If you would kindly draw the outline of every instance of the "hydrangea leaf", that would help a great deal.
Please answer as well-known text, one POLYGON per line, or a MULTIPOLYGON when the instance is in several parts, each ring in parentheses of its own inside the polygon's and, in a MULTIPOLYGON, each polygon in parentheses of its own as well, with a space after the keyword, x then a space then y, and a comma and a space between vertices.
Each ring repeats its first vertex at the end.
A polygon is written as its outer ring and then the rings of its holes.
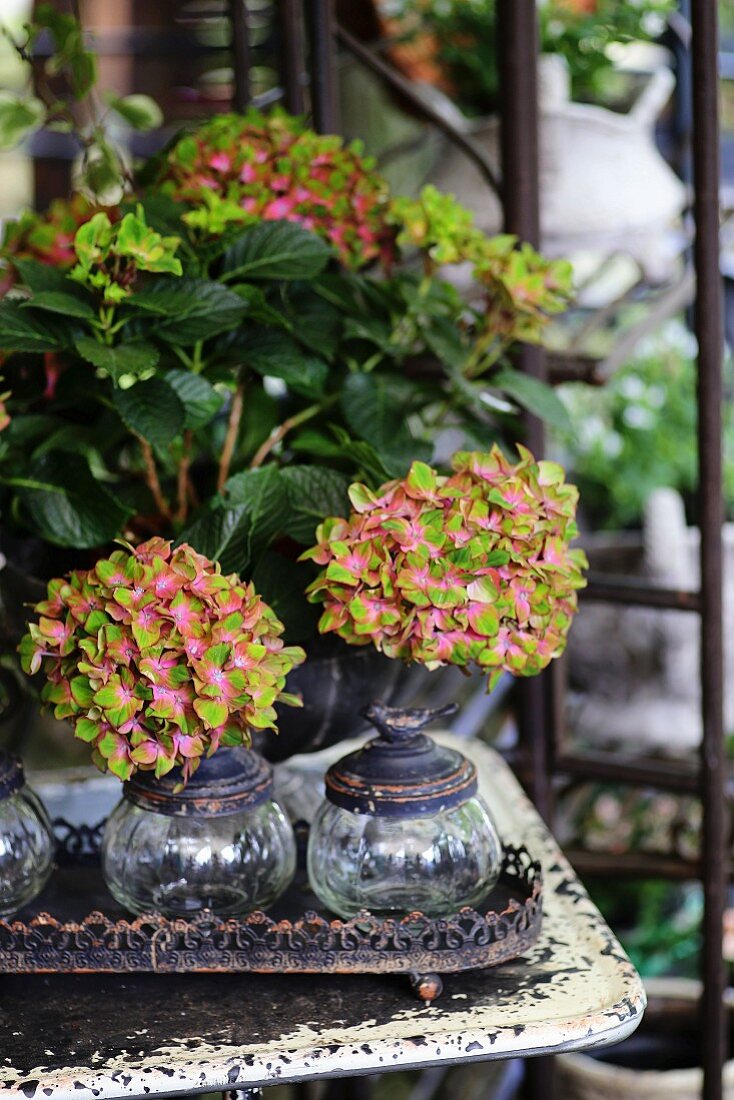
POLYGON ((46 108, 42 101, 35 96, 19 95, 9 91, 0 91, 0 150, 10 150, 30 134, 42 127, 46 116, 46 108))
POLYGON ((41 353, 54 350, 64 346, 66 339, 61 327, 47 318, 35 316, 32 310, 25 309, 20 301, 6 299, 0 302, 0 345, 6 355, 14 352, 41 353))
POLYGON ((107 96, 107 101, 112 110, 117 114, 134 129, 140 131, 147 131, 156 129, 163 124, 163 114, 161 109, 152 97, 142 94, 132 94, 122 97, 118 97, 113 94, 107 96))
POLYGON ((227 281, 246 279, 251 280, 265 279, 302 280, 312 279, 323 271, 333 253, 329 245, 314 234, 289 221, 271 221, 257 225, 245 232, 226 252, 223 261, 223 274, 227 281))
POLYGON ((165 376, 165 380, 178 396, 185 408, 185 427, 193 429, 201 428, 208 424, 224 405, 224 397, 204 377, 187 370, 169 370, 165 376))
POLYGON ((238 327, 246 316, 248 308, 247 301, 230 289, 214 281, 187 277, 180 279, 162 279, 145 288, 145 292, 129 297, 127 306, 161 317, 155 328, 156 335, 169 343, 184 346, 193 345, 196 341, 210 338, 238 327))
POLYGON ((209 699, 197 698, 194 702, 194 709, 207 728, 216 728, 222 725, 225 721, 228 715, 228 709, 225 703, 209 699))
POLYGON ((117 383, 122 378, 136 378, 149 376, 154 370, 159 360, 159 351, 152 343, 138 341, 111 346, 103 344, 91 336, 79 336, 75 342, 76 350, 84 359, 112 378, 117 383))
POLYGON ((165 446, 181 432, 186 420, 186 408, 175 390, 161 378, 152 378, 137 383, 129 388, 116 390, 113 396, 113 404, 128 428, 136 434, 156 446, 165 446))
POLYGON ((50 451, 43 454, 33 465, 20 490, 21 499, 34 528, 43 538, 54 545, 67 546, 79 549, 103 545, 120 535, 131 510, 94 477, 86 460, 80 455, 50 451))

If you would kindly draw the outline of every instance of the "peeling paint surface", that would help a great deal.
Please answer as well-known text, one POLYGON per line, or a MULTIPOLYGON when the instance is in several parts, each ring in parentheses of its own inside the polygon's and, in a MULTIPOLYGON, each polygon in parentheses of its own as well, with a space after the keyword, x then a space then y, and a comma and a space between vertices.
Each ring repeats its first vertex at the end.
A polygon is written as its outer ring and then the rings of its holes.
MULTIPOLYGON (((237 975, 69 975, 6 976, 0 979, 0 1098, 97 1100, 222 1089, 413 1066, 586 1048, 620 1040, 638 1025, 646 1002, 640 979, 501 757, 480 743, 461 743, 461 748, 477 765, 481 790, 492 809, 502 838, 525 845, 543 863, 545 883, 544 920, 539 941, 525 957, 491 970, 446 976, 444 996, 429 1008, 416 1001, 404 978, 237 975)), ((342 745, 318 757, 324 767, 350 747, 342 745)), ((447 736, 439 740, 456 746, 456 740, 447 736)))

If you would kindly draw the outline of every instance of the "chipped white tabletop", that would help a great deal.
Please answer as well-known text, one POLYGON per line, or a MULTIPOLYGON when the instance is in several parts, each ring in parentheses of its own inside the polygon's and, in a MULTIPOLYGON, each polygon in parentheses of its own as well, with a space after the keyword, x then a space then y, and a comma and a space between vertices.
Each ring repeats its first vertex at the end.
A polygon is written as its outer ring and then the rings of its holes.
MULTIPOLYGON (((501 834, 508 842, 525 844, 544 869, 544 919, 539 941, 526 956, 493 969, 446 976, 444 995, 428 1007, 415 1000, 403 978, 374 976, 158 975, 63 975, 5 976, 0 979, 0 1096, 37 1100, 96 1100, 236 1088, 392 1069, 586 1049, 619 1041, 635 1029, 645 1008, 644 990, 636 972, 501 757, 479 742, 461 742, 461 749, 477 763, 482 792, 492 808, 501 834)), ((86 803, 110 801, 110 786, 102 779, 89 783, 86 803)), ((321 767, 345 750, 345 745, 316 757, 302 757, 310 772, 318 758, 321 767)), ((63 791, 68 806, 69 783, 43 788, 53 814, 55 798, 63 791)))

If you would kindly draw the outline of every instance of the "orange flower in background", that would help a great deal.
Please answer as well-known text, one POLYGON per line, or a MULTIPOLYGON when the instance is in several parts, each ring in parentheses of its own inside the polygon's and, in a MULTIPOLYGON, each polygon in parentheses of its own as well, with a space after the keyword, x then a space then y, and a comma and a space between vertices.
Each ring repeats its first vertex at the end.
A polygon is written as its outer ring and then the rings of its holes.
POLYGON ((394 20, 384 20, 383 24, 385 38, 396 38, 395 44, 388 50, 388 57, 397 69, 410 80, 429 84, 450 93, 454 88, 438 59, 438 40, 434 35, 426 33, 418 34, 409 41, 399 41, 399 36, 403 30, 401 24, 394 20))
POLYGON ((597 0, 555 0, 555 6, 577 14, 586 15, 592 15, 596 13, 598 9, 598 4, 597 0))

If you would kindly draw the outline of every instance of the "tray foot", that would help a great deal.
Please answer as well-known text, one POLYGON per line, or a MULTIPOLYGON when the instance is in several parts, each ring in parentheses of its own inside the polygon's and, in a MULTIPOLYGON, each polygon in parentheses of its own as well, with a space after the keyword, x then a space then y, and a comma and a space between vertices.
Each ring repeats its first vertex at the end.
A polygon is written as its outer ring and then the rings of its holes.
POLYGON ((443 988, 443 983, 441 977, 436 973, 426 973, 410 972, 409 979, 413 990, 421 1000, 428 1004, 441 995, 443 988))

